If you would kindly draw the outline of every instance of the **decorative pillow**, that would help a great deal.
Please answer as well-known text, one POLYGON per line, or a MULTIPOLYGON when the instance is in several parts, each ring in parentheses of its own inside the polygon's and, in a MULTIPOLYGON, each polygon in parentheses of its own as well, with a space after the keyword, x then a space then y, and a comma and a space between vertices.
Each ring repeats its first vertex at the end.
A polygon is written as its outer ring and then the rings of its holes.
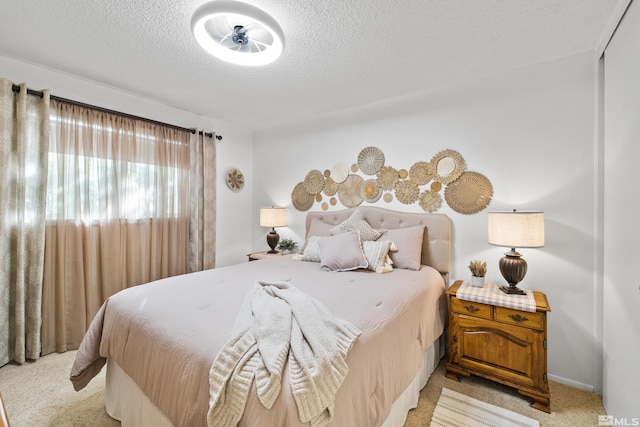
POLYGON ((391 240, 397 245, 398 250, 394 252, 392 250, 389 254, 395 268, 399 268, 413 270, 419 270, 421 265, 422 245, 425 226, 419 226, 387 230, 381 240, 391 240))
POLYGON ((366 269, 380 273, 384 273, 391 272, 393 269, 392 265, 386 261, 388 260, 388 254, 391 249, 391 246, 395 244, 387 239, 383 241, 363 241, 362 245, 364 253, 369 265, 366 269))
POLYGON ((319 246, 318 241, 327 237, 314 236, 310 236, 307 240, 303 254, 301 260, 303 261, 316 262, 320 262, 320 257, 319 246))
POLYGON ((321 261, 321 268, 326 271, 348 271, 363 268, 367 268, 369 264, 363 252, 359 235, 356 233, 344 233, 335 236, 322 238, 318 240, 321 261))
POLYGON ((330 230, 331 235, 336 235, 353 231, 359 232, 361 239, 367 241, 374 241, 381 237, 385 230, 377 230, 372 228, 364 218, 359 210, 355 210, 350 217, 330 230))
POLYGON ((311 221, 307 235, 307 239, 303 245, 300 249, 300 253, 304 253, 304 251, 308 243, 309 238, 313 236, 326 237, 332 236, 331 235, 330 231, 334 226, 331 224, 326 223, 314 217, 311 221))

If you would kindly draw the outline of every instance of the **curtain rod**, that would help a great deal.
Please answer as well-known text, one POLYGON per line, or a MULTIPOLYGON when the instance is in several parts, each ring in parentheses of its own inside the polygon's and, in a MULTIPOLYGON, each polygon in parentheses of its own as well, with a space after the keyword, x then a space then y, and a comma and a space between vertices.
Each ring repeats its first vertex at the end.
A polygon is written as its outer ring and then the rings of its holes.
MULTIPOLYGON (((196 133, 196 130, 166 123, 126 113, 108 109, 89 104, 52 95, 50 95, 50 99, 51 99, 99 111, 113 114, 132 119, 139 120, 172 128, 192 133, 196 133)), ((27 89, 27 94, 42 97, 43 92, 31 89, 27 89)), ((213 132, 207 132, 199 131, 199 133, 213 139, 213 132)), ((20 85, 13 84, 12 88, 15 93, 20 93, 20 85)), ((218 141, 222 141, 223 137, 220 135, 215 135, 215 137, 218 141)))

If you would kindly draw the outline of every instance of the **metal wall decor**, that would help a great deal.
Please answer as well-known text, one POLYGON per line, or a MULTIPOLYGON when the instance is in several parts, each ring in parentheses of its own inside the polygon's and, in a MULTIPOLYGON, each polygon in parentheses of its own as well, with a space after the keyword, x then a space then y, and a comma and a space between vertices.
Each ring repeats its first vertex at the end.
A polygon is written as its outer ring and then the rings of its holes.
POLYGON ((356 163, 349 164, 337 161, 331 169, 324 169, 324 173, 315 169, 310 171, 303 180, 296 185, 291 196, 294 207, 302 212, 310 209, 314 202, 321 203, 321 210, 327 210, 330 206, 336 206, 338 202, 349 208, 358 206, 363 203, 377 203, 380 199, 389 204, 395 199, 404 204, 417 203, 426 212, 436 212, 443 205, 443 197, 440 193, 444 187, 444 199, 453 211, 463 214, 474 214, 486 208, 490 203, 493 193, 492 185, 488 179, 481 173, 466 171, 466 162, 460 153, 454 150, 447 149, 439 151, 428 161, 417 161, 407 170, 384 165, 385 157, 381 150, 376 147, 367 147, 360 151, 356 163), (367 180, 357 173, 375 176, 367 180), (323 194, 330 197, 329 202, 323 201, 323 194), (420 186, 430 186, 421 190, 420 186))

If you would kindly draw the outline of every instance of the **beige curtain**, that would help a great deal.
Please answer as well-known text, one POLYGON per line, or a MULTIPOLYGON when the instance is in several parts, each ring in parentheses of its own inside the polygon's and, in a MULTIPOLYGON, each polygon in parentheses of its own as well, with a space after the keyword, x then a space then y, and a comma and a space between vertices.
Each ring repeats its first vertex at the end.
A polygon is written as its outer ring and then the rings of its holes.
POLYGON ((189 271, 192 272, 215 268, 216 222, 216 158, 215 133, 210 139, 199 130, 192 135, 190 144, 191 154, 190 158, 191 166, 191 178, 190 191, 191 203, 190 226, 189 259, 189 271))
POLYGON ((110 296, 123 289, 165 277, 186 273, 189 265, 189 225, 190 133, 168 127, 52 100, 52 134, 50 147, 43 294, 42 355, 78 348, 88 326, 102 303, 110 296))
POLYGON ((12 360, 22 364, 27 359, 37 359, 40 354, 40 337, 44 241, 45 198, 47 171, 47 147, 49 136, 49 93, 45 90, 42 97, 28 96, 26 85, 21 84, 19 93, 14 94, 11 81, 0 79, 0 275, 0 367, 12 360))

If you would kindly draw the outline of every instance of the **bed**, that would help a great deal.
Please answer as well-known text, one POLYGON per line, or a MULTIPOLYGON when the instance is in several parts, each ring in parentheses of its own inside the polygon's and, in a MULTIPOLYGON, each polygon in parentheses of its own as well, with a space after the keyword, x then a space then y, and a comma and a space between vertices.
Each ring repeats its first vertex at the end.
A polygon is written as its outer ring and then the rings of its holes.
MULTIPOLYGON (((330 426, 403 426, 408 410, 416 405, 419 392, 445 352, 443 334, 447 316, 445 292, 450 267, 451 245, 451 225, 447 215, 398 212, 375 207, 360 207, 340 211, 308 213, 306 220, 306 239, 326 237, 328 228, 343 224, 357 213, 375 229, 385 229, 390 238, 419 228, 421 235, 418 249, 418 269, 397 268, 403 261, 399 256, 393 272, 382 274, 362 269, 329 273, 321 269, 321 263, 297 260, 295 255, 285 255, 161 280, 125 290, 109 298, 94 319, 77 354, 71 374, 75 389, 81 389, 107 364, 106 409, 110 416, 121 421, 123 426, 206 426, 209 401, 209 369, 227 339, 245 295, 258 280, 287 281, 308 295, 322 302, 336 317, 347 320, 362 331, 346 357, 349 371, 335 397, 335 406, 330 426)), ((263 425, 303 426, 292 398, 286 365, 280 392, 271 410, 264 409, 255 395, 255 384, 249 397, 239 426, 263 425)), ((416 243, 398 238, 398 254, 409 255, 405 247, 416 243)))

